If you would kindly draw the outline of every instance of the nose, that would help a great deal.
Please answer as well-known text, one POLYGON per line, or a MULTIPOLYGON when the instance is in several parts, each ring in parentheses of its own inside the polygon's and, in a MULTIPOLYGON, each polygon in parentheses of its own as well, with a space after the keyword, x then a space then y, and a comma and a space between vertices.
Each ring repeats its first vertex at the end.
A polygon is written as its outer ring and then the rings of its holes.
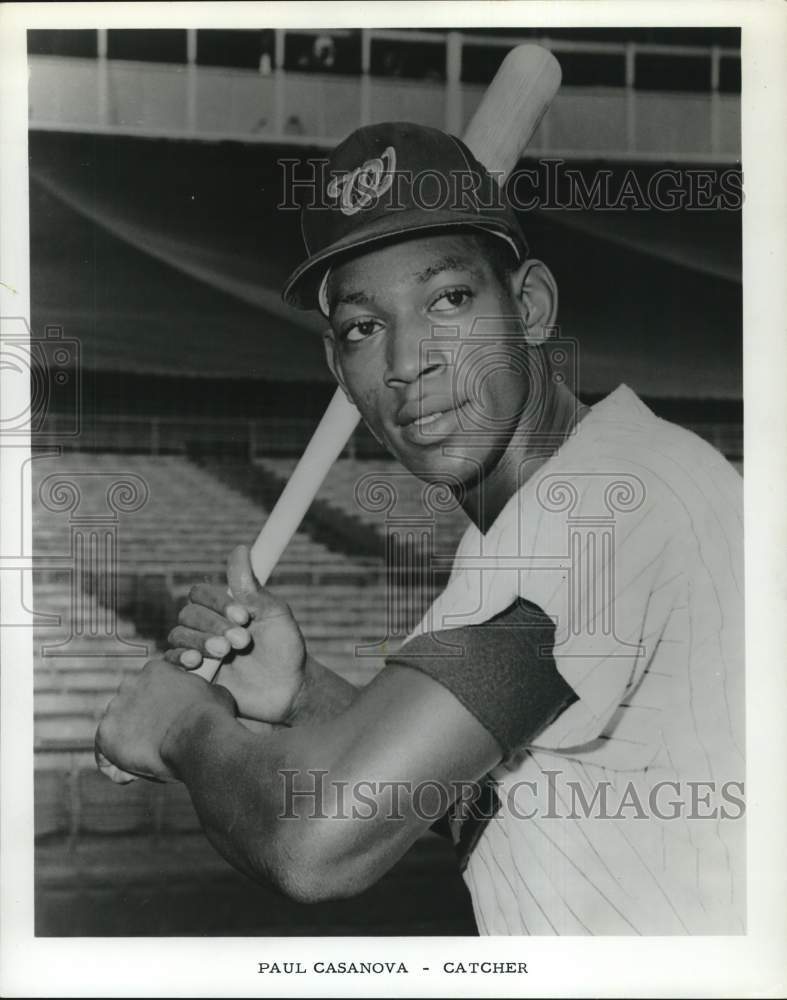
POLYGON ((431 325, 412 321, 398 325, 387 342, 385 384, 392 388, 412 383, 420 378, 441 372, 449 363, 449 356, 439 338, 439 332, 432 329, 431 325))

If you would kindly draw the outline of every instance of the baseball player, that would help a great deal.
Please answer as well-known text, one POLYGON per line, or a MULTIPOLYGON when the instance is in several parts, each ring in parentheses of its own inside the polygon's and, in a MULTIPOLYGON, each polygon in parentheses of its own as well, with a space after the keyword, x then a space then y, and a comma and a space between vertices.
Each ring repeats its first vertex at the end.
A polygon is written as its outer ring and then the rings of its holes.
POLYGON ((624 385, 590 409, 555 377, 545 347, 557 320, 557 285, 547 266, 531 255, 516 217, 499 196, 496 184, 458 139, 403 122, 361 128, 337 148, 302 223, 308 256, 283 289, 286 302, 324 313, 326 362, 375 435, 414 474, 452 488, 473 522, 460 543, 449 582, 414 633, 369 685, 358 690, 311 657, 288 606, 254 582, 246 548, 234 550, 228 564, 228 588, 197 584, 170 637, 172 648, 121 689, 98 728, 97 745, 116 764, 141 776, 186 783, 208 838, 234 866, 303 902, 352 895, 379 879, 439 816, 446 813, 482 934, 701 934, 745 931, 741 478, 713 447, 656 416, 624 385), (227 658, 213 686, 180 668, 197 666, 203 655, 227 658))

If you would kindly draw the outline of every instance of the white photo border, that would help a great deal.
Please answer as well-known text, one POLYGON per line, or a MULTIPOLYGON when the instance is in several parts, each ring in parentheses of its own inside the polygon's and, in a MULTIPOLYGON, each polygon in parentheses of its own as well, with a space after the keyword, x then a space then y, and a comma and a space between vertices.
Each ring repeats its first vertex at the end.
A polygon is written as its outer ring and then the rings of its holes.
MULTIPOLYGON (((231 3, 3 4, 0 13, 0 316, 30 316, 25 32, 26 28, 308 26, 537 26, 741 26, 744 191, 743 228, 747 693, 748 934, 740 937, 694 938, 35 938, 33 929, 32 646, 30 629, 2 629, 1 749, 0 992, 3 996, 205 996, 523 996, 781 996, 787 988, 787 908, 782 894, 787 883, 784 779, 787 756, 787 673, 784 669, 787 532, 783 515, 786 470, 784 376, 787 371, 785 340, 786 233, 785 158, 787 8, 777 0, 694 2, 513 2, 502 3, 231 3), (270 961, 402 961, 408 975, 259 975, 257 962, 270 961), (450 975, 441 970, 445 961, 526 961, 528 975, 450 975)), ((31 551, 30 538, 20 539, 18 464, 1 442, 4 552, 31 551)), ((2 374, 6 412, 19 413, 25 404, 20 384, 2 374)), ((0 573, 5 598, 10 574, 0 573)))

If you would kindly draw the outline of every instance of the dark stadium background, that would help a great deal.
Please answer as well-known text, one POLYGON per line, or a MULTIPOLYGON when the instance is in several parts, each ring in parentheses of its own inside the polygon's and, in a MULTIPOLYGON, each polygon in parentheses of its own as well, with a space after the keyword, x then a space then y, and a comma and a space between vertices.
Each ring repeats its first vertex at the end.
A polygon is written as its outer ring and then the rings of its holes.
MULTIPOLYGON (((160 134, 151 130, 40 122, 31 103, 30 180, 32 328, 34 339, 76 342, 61 385, 49 392, 35 443, 33 511, 37 557, 36 610, 61 614, 61 628, 39 629, 36 665, 36 922, 38 934, 474 934, 468 900, 445 843, 430 835, 376 887, 355 900, 302 908, 234 874, 204 841, 182 788, 139 783, 119 790, 96 774, 89 753, 96 719, 124 670, 137 669, 145 655, 123 656, 122 640, 153 650, 164 638, 191 581, 218 576, 231 544, 252 539, 334 389, 322 359, 318 319, 288 311, 277 299, 281 282, 302 255, 298 213, 277 211, 282 195, 281 158, 325 156, 326 143, 295 132, 263 141, 160 134), (101 565, 94 518, 106 515, 106 483, 126 473, 145 483, 149 495, 140 509, 110 513, 111 561, 101 565), (81 507, 58 507, 46 492, 54 475, 76 483, 81 507), (94 559, 76 563, 75 538, 93 547, 94 559)), ((625 380, 661 415, 698 430, 738 463, 742 462, 741 212, 568 212, 545 208, 521 217, 532 251, 551 266, 559 283, 561 335, 578 341, 578 391, 591 404, 625 380)), ((378 641, 386 629, 385 515, 359 510, 352 489, 365 474, 393 472, 368 434, 360 430, 274 577, 303 620, 317 654, 361 681, 370 677, 388 646, 366 659, 355 657, 353 640, 378 641)), ((499 36, 600 44, 600 51, 558 51, 567 87, 657 94, 735 100, 740 88, 739 33, 732 29, 539 30, 494 29, 499 36), (626 63, 603 45, 645 45, 637 60, 636 85, 626 78, 626 63), (675 59, 669 52, 689 46, 692 54, 675 59)), ((278 72, 358 81, 362 68, 360 32, 337 36, 329 61, 314 45, 317 32, 288 35, 277 51, 272 32, 199 31, 195 54, 184 31, 110 31, 101 43, 96 31, 30 31, 29 53, 57 77, 58 66, 105 63, 229 68, 249 75, 284 54, 278 72)), ((447 71, 444 48, 403 34, 372 46, 368 75, 442 88, 447 71)), ((657 155, 633 157, 586 149, 569 162, 590 181, 597 169, 612 170, 613 188, 631 168, 643 184, 660 168, 740 168, 734 154, 705 161, 666 147, 657 155)), ((413 539, 396 541, 411 584, 410 622, 440 581, 427 578, 413 539)), ((466 49, 461 85, 488 83, 505 49, 477 45, 466 49)), ((446 555, 462 530, 462 514, 432 519, 434 550, 446 555)), ((420 531, 418 483, 398 479, 407 513, 420 531)), ((406 629, 397 618, 396 642, 406 629)))

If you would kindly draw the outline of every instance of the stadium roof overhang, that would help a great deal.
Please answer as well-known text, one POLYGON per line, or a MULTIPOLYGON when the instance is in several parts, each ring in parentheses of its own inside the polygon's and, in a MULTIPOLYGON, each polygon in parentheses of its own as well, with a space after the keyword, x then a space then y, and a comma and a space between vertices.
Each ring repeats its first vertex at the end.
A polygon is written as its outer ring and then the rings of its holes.
MULTIPOLYGON (((292 311, 279 300, 280 283, 301 254, 298 213, 278 210, 277 149, 44 133, 31 134, 31 246, 34 325, 57 324, 82 341, 84 363, 95 370, 293 381, 329 379, 322 355, 320 316, 292 311)), ((604 393, 623 381, 648 397, 741 399, 741 362, 740 213, 626 213, 540 211, 524 218, 531 247, 555 272, 559 286, 562 335, 578 341, 579 386, 588 393, 604 393)))

